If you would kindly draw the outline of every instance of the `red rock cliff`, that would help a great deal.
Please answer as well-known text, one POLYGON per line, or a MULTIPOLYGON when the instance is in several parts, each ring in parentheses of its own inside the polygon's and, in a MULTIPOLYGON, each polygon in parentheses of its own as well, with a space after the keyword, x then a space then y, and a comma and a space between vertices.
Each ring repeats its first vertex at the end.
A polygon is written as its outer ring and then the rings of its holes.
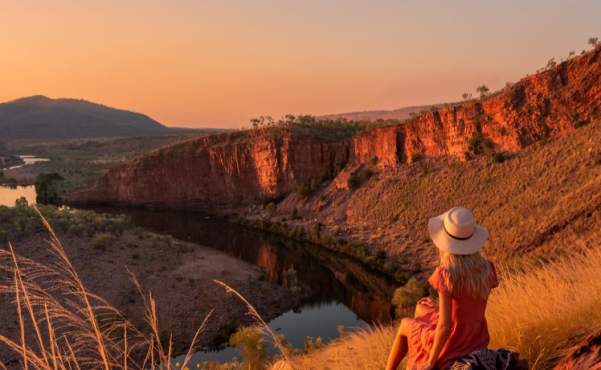
POLYGON ((99 203, 133 205, 151 205, 197 209, 222 205, 243 204, 276 197, 294 190, 312 179, 321 179, 333 176, 346 165, 349 155, 348 142, 334 142, 296 135, 290 132, 279 133, 266 131, 261 133, 237 132, 195 139, 160 149, 142 157, 112 169, 91 189, 74 194, 71 200, 75 203, 99 203))
POLYGON ((356 136, 353 140, 353 154, 358 161, 363 162, 376 158, 381 166, 396 165, 424 156, 434 157, 448 155, 464 158, 468 148, 468 141, 478 132, 499 151, 516 151, 537 140, 560 135, 590 121, 601 117, 601 47, 593 51, 511 85, 487 98, 450 105, 424 113, 400 125, 378 128, 356 136))
POLYGON ((453 156, 464 159, 471 138, 478 134, 498 151, 516 151, 539 139, 560 135, 590 121, 601 117, 601 46, 597 49, 538 74, 525 78, 487 98, 450 105, 425 113, 398 125, 374 128, 349 139, 327 140, 312 136, 295 134, 293 130, 251 131, 225 134, 195 139, 158 150, 143 157, 110 170, 93 188, 73 195, 71 199, 74 203, 102 203, 136 205, 153 205, 177 208, 213 208, 221 206, 246 204, 283 195, 312 180, 333 177, 348 163, 363 163, 376 159, 379 166, 394 166, 413 161, 419 157, 453 156))

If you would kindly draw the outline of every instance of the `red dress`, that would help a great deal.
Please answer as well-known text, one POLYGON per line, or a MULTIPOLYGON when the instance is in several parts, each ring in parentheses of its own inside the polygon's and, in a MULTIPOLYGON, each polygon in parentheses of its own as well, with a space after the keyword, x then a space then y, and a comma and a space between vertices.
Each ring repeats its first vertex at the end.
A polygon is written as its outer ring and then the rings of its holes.
MULTIPOLYGON (((489 336, 485 313, 487 299, 476 298, 460 292, 450 293, 448 272, 439 266, 427 281, 438 291, 451 295, 451 332, 440 353, 436 366, 440 369, 444 369, 452 364, 453 360, 466 355, 474 351, 487 348, 489 341, 489 336)), ((415 319, 410 321, 408 337, 409 349, 408 355, 407 370, 419 369, 426 364, 434 339, 438 316, 438 306, 431 298, 424 298, 417 303, 415 319)), ((499 285, 494 267, 491 262, 490 289, 494 288, 499 285)))

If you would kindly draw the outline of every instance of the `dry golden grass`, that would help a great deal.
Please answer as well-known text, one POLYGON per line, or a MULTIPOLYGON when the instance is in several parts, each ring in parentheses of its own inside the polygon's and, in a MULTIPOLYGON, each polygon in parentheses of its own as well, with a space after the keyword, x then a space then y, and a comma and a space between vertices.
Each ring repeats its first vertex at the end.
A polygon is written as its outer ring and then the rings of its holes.
POLYGON ((522 268, 523 272, 519 273, 502 272, 503 280, 501 285, 490 298, 488 310, 489 323, 492 341, 491 346, 501 346, 514 349, 527 359, 533 369, 546 369, 555 358, 559 356, 570 340, 601 326, 601 253, 601 249, 595 249, 583 254, 567 258, 561 261, 540 267, 533 266, 522 268))
MULTIPOLYGON (((17 255, 9 243, 9 250, 0 250, 0 271, 3 277, 0 281, 0 294, 11 295, 18 318, 19 332, 16 339, 0 332, 0 345, 18 354, 23 369, 57 370, 78 369, 172 369, 172 340, 161 340, 155 302, 151 293, 145 294, 134 279, 145 301, 145 315, 148 328, 145 332, 138 330, 117 310, 100 297, 87 290, 65 252, 64 248, 50 226, 40 213, 43 222, 50 234, 49 249, 56 261, 50 265, 43 265, 17 255)), ((193 338, 181 368, 185 367, 206 322, 208 315, 193 338)))
MULTIPOLYGON (((511 272, 507 269, 499 269, 502 280, 500 287, 496 289, 490 298, 487 315, 492 339, 491 347, 505 347, 516 351, 529 362, 531 369, 548 369, 569 345, 570 341, 601 326, 601 249, 594 249, 585 254, 565 258, 560 261, 543 266, 530 265, 522 268, 521 272, 511 272)), ((361 369, 370 370, 383 369, 394 334, 393 327, 385 327, 355 333, 334 342, 317 352, 291 359, 291 368, 304 370, 315 369, 341 370, 346 369, 361 369)), ((276 364, 272 369, 285 368, 280 364, 276 364)))
POLYGON ((322 349, 308 355, 300 356, 290 359, 288 364, 281 362, 277 362, 272 366, 272 370, 294 369, 305 370, 322 370, 326 369, 333 370, 351 369, 355 370, 380 370, 384 368, 393 338, 394 330, 392 327, 377 327, 370 329, 357 331, 343 338, 333 342, 322 349))

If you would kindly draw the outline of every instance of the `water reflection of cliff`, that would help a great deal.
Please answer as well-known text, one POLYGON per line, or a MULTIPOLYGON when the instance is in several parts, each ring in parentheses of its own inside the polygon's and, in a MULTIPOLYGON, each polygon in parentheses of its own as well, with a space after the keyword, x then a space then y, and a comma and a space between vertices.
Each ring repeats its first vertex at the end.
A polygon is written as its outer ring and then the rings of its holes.
POLYGON ((172 235, 177 238, 217 249, 248 262, 260 266, 265 272, 266 279, 289 288, 290 271, 294 270, 300 287, 307 298, 304 304, 317 304, 335 301, 343 303, 363 320, 372 323, 385 323, 390 321, 391 308, 390 301, 395 285, 383 275, 368 269, 356 261, 318 246, 302 243, 251 229, 242 226, 208 218, 196 213, 174 212, 154 212, 146 210, 124 210, 135 224, 158 232, 172 235))

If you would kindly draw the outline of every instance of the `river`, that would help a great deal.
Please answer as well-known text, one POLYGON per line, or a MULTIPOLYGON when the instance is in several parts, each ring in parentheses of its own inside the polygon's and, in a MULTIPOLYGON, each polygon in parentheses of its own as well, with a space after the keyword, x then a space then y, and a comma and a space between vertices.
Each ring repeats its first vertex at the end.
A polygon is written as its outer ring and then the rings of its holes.
POLYGON ((7 168, 9 170, 20 168, 25 166, 30 165, 41 162, 47 162, 50 160, 47 158, 41 158, 36 156, 30 155, 19 155, 19 156, 23 162, 22 164, 14 166, 7 168))
MULTIPOLYGON (((350 258, 309 243, 305 243, 191 212, 155 211, 140 209, 103 209, 98 211, 126 214, 133 224, 158 233, 169 234, 176 238, 216 249, 262 268, 268 281, 285 286, 287 281, 285 275, 292 267, 296 272, 300 286, 310 292, 300 306, 281 315, 268 323, 275 332, 282 334, 293 347, 303 348, 306 337, 321 337, 324 343, 339 336, 338 327, 343 326, 348 331, 374 324, 385 324, 391 321, 391 298, 396 285, 384 275, 370 269, 350 258)), ((206 351, 197 353, 194 360, 204 360, 223 361, 230 360, 238 354, 234 349, 226 348, 218 351, 206 351)))
MULTIPOLYGON (((134 225, 159 233, 171 235, 176 238, 215 249, 262 268, 268 281, 285 286, 289 280, 285 275, 294 270, 299 284, 306 297, 298 307, 277 317, 268 323, 275 332, 283 335, 293 347, 302 348, 307 337, 321 337, 324 343, 339 336, 339 326, 344 326, 346 330, 366 327, 371 324, 385 324, 391 320, 391 297, 396 285, 385 276, 350 258, 309 243, 304 243, 191 212, 159 211, 136 209, 101 208, 96 211, 125 214, 134 225)), ((30 202, 35 203, 35 190, 31 187, 19 187, 15 189, 0 187, 0 204, 12 206, 18 197, 25 196, 30 202)), ((202 351, 194 355, 194 361, 226 361, 238 356, 236 350, 227 347, 217 350, 202 351)))

